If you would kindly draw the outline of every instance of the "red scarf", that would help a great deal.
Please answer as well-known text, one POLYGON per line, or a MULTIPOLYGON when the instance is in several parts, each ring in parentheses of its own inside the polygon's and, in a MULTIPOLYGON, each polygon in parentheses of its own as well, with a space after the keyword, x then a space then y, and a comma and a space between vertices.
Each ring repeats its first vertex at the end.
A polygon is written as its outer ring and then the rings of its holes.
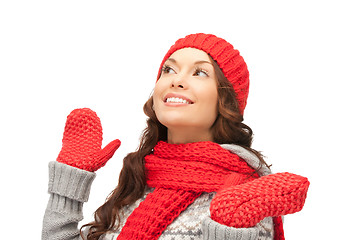
POLYGON ((155 188, 153 192, 147 195, 146 199, 138 206, 128 218, 117 239, 142 239, 153 240, 157 239, 171 222, 197 198, 204 192, 217 192, 223 185, 230 174, 235 173, 246 175, 253 173, 253 169, 249 167, 247 163, 238 156, 224 149, 218 144, 211 142, 201 142, 182 144, 170 144, 162 141, 157 143, 152 154, 145 156, 145 167, 147 172, 146 181, 149 187, 155 188))

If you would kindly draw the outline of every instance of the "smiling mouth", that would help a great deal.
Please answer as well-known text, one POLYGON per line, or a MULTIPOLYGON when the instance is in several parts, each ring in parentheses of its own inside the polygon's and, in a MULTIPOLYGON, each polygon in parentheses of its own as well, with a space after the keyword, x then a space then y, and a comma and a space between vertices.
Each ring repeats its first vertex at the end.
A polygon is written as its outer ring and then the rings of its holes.
POLYGON ((180 98, 176 97, 170 97, 166 99, 165 102, 165 103, 169 103, 184 104, 193 104, 192 102, 188 101, 185 99, 180 98))
POLYGON ((169 93, 165 96, 164 101, 164 103, 167 105, 173 105, 171 106, 182 105, 187 105, 194 104, 194 102, 190 99, 182 95, 175 93, 169 93))

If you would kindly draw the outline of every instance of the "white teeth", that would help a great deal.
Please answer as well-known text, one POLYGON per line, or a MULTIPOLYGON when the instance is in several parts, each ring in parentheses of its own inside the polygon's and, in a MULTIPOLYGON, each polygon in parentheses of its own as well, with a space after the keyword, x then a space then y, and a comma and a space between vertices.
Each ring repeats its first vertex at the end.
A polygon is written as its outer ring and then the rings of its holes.
POLYGON ((172 98, 167 98, 166 102, 183 103, 186 104, 190 104, 188 101, 180 98, 170 97, 172 98))

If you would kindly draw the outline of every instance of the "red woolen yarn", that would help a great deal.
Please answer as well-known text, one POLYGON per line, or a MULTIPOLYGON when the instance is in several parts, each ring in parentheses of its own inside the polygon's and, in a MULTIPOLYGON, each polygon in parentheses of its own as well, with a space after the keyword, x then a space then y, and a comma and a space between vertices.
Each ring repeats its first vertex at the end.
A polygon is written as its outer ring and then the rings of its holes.
POLYGON ((246 228, 255 226, 259 222, 268 216, 277 217, 283 215, 291 214, 300 211, 303 207, 309 185, 308 179, 304 177, 290 173, 285 172, 268 175, 243 184, 229 187, 219 191, 213 200, 210 207, 211 218, 222 224, 238 228, 246 228))
POLYGON ((210 211, 212 219, 221 224, 232 227, 241 228, 253 227, 264 218, 268 216, 273 216, 275 235, 275 240, 283 240, 284 236, 281 215, 293 213, 302 210, 309 184, 308 180, 304 177, 289 173, 273 174, 258 178, 257 174, 252 175, 254 171, 246 162, 237 155, 212 142, 199 142, 183 144, 171 144, 161 141, 155 147, 153 153, 145 156, 146 182, 149 187, 156 188, 153 192, 148 194, 146 198, 132 213, 128 218, 117 239, 144 239, 151 240, 158 239, 168 225, 172 222, 203 192, 217 192, 211 203, 210 211))
POLYGON ((111 158, 120 145, 120 141, 118 139, 111 142, 108 145, 102 149, 102 130, 101 121, 93 110, 86 108, 79 109, 75 109, 68 115, 65 126, 62 143, 62 148, 57 158, 57 161, 81 169, 88 171, 93 172, 105 165, 107 161, 111 158))
POLYGON ((225 181, 234 174, 243 176, 237 179, 233 184, 241 183, 243 179, 250 177, 254 170, 248 166, 246 162, 238 156, 224 149, 218 144, 211 142, 199 142, 183 144, 171 144, 161 141, 155 146, 153 153, 145 156, 146 181, 148 186, 155 188, 154 192, 148 194, 146 198, 133 212, 128 218, 117 239, 122 240, 134 239, 149 240, 157 239, 171 222, 197 198, 204 192, 214 192, 221 188, 225 181))

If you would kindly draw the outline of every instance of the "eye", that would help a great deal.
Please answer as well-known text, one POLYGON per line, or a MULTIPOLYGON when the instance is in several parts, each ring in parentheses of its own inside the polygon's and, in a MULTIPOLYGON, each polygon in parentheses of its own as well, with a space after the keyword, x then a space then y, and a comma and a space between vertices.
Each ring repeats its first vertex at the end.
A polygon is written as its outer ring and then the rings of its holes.
POLYGON ((164 65, 162 68, 162 73, 173 74, 171 73, 176 73, 174 70, 174 69, 167 65, 164 65))
POLYGON ((208 77, 208 75, 207 71, 204 70, 200 68, 196 68, 196 69, 193 75, 195 76, 208 77))

